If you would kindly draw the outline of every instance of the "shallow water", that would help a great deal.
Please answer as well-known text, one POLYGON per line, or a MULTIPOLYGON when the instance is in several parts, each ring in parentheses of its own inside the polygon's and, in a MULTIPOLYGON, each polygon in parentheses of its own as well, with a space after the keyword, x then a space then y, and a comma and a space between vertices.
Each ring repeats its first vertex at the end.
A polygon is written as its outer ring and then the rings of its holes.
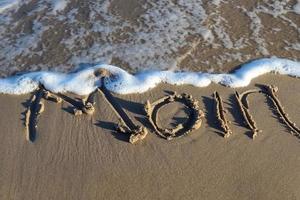
POLYGON ((1 77, 24 71, 33 71, 48 70, 66 72, 79 67, 81 63, 89 64, 104 63, 118 66, 131 72, 153 69, 160 70, 182 70, 212 72, 226 72, 245 62, 257 58, 275 56, 298 60, 300 56, 300 36, 298 4, 296 0, 286 0, 280 1, 262 0, 252 1, 244 0, 240 1, 226 0, 162 0, 158 1, 148 0, 116 0, 88 1, 66 0, 62 1, 52 0, 44 0, 10 1, 4 0, 0 11, 0 73, 1 77))

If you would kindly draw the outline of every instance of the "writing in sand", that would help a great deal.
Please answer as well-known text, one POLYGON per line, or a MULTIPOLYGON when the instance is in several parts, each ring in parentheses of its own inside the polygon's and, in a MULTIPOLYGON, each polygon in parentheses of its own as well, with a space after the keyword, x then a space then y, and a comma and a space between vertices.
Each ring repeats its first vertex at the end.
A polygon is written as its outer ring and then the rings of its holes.
MULTIPOLYGON (((25 113, 26 140, 33 142, 36 140, 38 120, 45 108, 44 103, 45 100, 52 101, 57 103, 66 102, 72 106, 72 113, 76 116, 84 114, 91 115, 95 112, 95 108, 96 100, 95 96, 98 92, 103 96, 107 103, 119 120, 116 130, 121 134, 130 134, 129 142, 134 144, 144 139, 149 132, 147 128, 143 126, 137 126, 124 111, 112 94, 105 86, 105 84, 100 84, 102 85, 86 97, 78 100, 67 96, 61 93, 53 93, 46 89, 41 85, 38 90, 34 93, 29 101, 30 102, 25 113)), ((174 92, 153 102, 147 100, 144 106, 144 113, 151 128, 151 131, 155 132, 159 137, 170 140, 184 136, 196 131, 201 127, 202 121, 205 116, 204 112, 199 105, 199 101, 187 93, 178 94, 174 92), (179 123, 170 129, 161 127, 158 122, 159 110, 163 107, 174 102, 180 103, 189 110, 189 114, 183 123, 179 123)), ((277 115, 286 126, 290 129, 290 133, 300 138, 300 129, 289 117, 277 95, 278 87, 271 85, 263 85, 258 89, 248 90, 242 93, 235 92, 235 102, 238 108, 238 112, 243 116, 243 126, 250 130, 253 140, 261 132, 249 110, 249 103, 248 99, 249 95, 257 93, 264 95, 270 100, 272 108, 276 111, 277 115)), ((224 138, 228 138, 233 134, 230 127, 231 123, 227 118, 227 111, 224 107, 222 98, 216 90, 213 94, 214 100, 214 115, 219 128, 224 138)), ((104 82, 104 78, 101 80, 104 82)))

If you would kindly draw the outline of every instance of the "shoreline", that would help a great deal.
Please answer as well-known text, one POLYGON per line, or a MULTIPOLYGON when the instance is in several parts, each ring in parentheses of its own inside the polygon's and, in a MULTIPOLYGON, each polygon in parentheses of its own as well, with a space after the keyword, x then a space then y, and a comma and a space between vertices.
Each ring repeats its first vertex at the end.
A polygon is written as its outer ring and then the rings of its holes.
POLYGON ((300 77, 300 62, 278 58, 265 58, 256 60, 246 63, 232 73, 226 74, 219 74, 196 72, 156 71, 146 71, 135 74, 131 74, 124 70, 118 67, 110 65, 102 64, 80 70, 76 72, 67 74, 43 71, 39 72, 34 72, 2 79, 0 79, 0 93, 13 94, 25 94, 36 90, 41 86, 50 91, 56 93, 63 93, 70 92, 79 95, 88 95, 100 87, 102 83, 101 79, 105 77, 105 87, 112 92, 122 94, 143 93, 155 87, 161 83, 165 83, 175 85, 192 85, 200 88, 209 86, 212 82, 233 88, 244 87, 250 84, 251 80, 267 73, 271 73, 300 77))

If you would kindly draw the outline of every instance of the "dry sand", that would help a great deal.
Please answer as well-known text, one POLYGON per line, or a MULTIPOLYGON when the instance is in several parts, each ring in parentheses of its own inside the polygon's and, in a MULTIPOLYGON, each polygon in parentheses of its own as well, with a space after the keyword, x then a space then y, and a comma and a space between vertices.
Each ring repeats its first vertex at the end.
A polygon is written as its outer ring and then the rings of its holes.
MULTIPOLYGON (((16 96, 0 95, 0 110, 2 114, 0 122, 0 199, 56 199, 193 199, 264 199, 300 199, 299 183, 300 151, 299 139, 291 135, 285 125, 280 122, 275 112, 268 105, 266 97, 260 94, 254 94, 249 97, 251 113, 261 132, 254 140, 246 134, 250 131, 242 126, 242 118, 234 98, 234 89, 216 85, 205 88, 197 88, 189 86, 178 86, 162 85, 143 94, 127 95, 119 95, 113 94, 119 103, 135 124, 144 125, 151 130, 143 110, 143 106, 147 99, 153 101, 165 95, 167 91, 187 92, 199 101, 201 109, 206 113, 203 124, 200 129, 185 137, 168 141, 159 137, 151 131, 144 140, 135 145, 128 143, 129 136, 114 132, 113 127, 118 121, 111 109, 100 94, 96 95, 97 100, 94 115, 73 116, 67 103, 57 104, 45 100, 45 109, 39 118, 36 139, 33 143, 26 141, 23 112, 27 109, 24 105, 31 95, 16 96), (224 107, 229 111, 226 115, 227 119, 233 122, 229 125, 233 133, 227 139, 223 138, 214 113, 213 91, 218 91, 224 101, 224 107)), ((299 79, 276 75, 269 75, 254 80, 250 87, 238 89, 239 93, 256 87, 255 84, 276 84, 279 88, 279 98, 292 120, 299 123, 299 114, 300 84, 299 79)), ((187 112, 179 103, 170 104, 160 111, 159 124, 169 128, 171 123, 183 122, 187 112)))

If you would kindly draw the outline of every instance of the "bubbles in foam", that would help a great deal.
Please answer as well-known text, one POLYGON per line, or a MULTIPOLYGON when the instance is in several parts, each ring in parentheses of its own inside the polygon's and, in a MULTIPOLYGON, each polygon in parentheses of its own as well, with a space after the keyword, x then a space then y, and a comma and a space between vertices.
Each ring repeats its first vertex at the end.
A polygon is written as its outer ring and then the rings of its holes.
POLYGON ((297 2, 293 7, 294 12, 300 15, 300 0, 297 0, 297 2))
POLYGON ((5 11, 18 5, 18 4, 20 0, 1 0, 0 3, 0 14, 5 11))
POLYGON ((21 94, 28 93, 37 89, 40 84, 41 84, 47 89, 57 93, 71 92, 80 95, 85 95, 89 94, 101 85, 100 77, 97 77, 94 72, 98 69, 107 69, 113 76, 107 78, 105 83, 107 88, 112 91, 120 94, 141 93, 145 92, 150 89, 155 87, 160 83, 166 83, 176 85, 188 84, 198 87, 208 87, 212 82, 217 83, 231 87, 244 87, 248 85, 252 79, 267 73, 274 72, 285 75, 300 77, 300 62, 298 62, 286 59, 272 58, 267 59, 260 59, 242 65, 240 69, 231 74, 217 74, 197 72, 183 72, 161 71, 153 71, 143 72, 133 75, 122 69, 115 66, 102 64, 91 67, 72 73, 67 74, 52 72, 34 72, 17 76, 1 79, 0 80, 0 93, 13 94, 21 94))
POLYGON ((60 11, 63 11, 66 7, 68 3, 66 0, 53 0, 52 3, 53 9, 53 13, 55 14, 60 11))

